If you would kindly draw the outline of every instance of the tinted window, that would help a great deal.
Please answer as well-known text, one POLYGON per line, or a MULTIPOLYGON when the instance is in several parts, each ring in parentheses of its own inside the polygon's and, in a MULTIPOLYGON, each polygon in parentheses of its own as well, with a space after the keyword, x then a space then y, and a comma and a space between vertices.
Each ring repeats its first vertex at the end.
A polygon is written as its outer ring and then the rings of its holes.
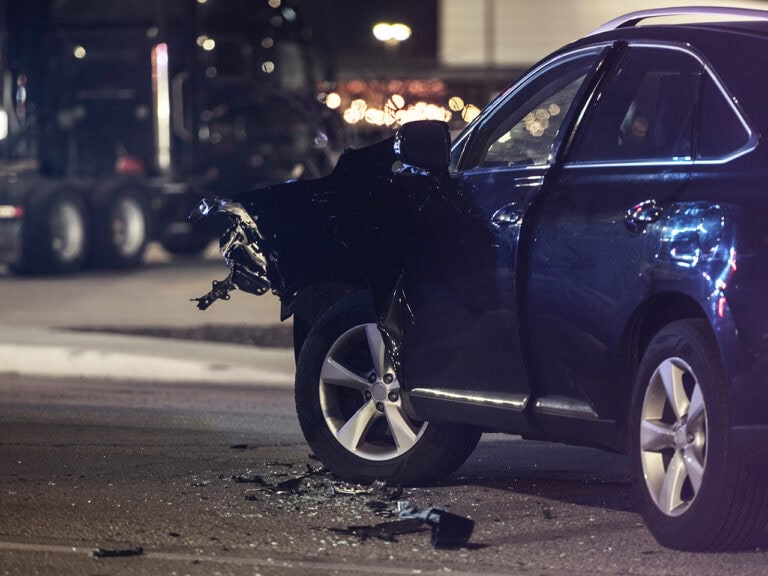
POLYGON ((588 116, 582 131, 576 142, 571 159, 577 161, 689 160, 693 153, 693 129, 696 105, 703 68, 701 64, 690 55, 677 50, 637 46, 630 49, 597 98, 594 108, 588 116))
POLYGON ((527 83, 522 89, 514 93, 507 102, 482 125, 478 128, 479 132, 473 139, 466 163, 467 167, 484 167, 547 164, 553 145, 579 89, 595 63, 600 51, 596 50, 589 53, 576 55, 547 69, 527 83))

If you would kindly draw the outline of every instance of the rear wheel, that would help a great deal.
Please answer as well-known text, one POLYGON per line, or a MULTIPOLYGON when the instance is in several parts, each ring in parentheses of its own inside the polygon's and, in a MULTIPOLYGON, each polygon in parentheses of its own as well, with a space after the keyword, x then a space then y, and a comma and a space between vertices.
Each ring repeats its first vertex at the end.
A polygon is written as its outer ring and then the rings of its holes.
POLYGON ((753 547, 768 544, 765 528, 768 518, 768 487, 764 473, 748 469, 731 447, 727 391, 718 348, 704 320, 686 320, 672 323, 658 333, 647 348, 640 366, 633 405, 631 436, 634 472, 640 495, 641 512, 648 527, 662 545, 686 550, 709 550, 753 547))
POLYGON ((147 200, 140 190, 126 188, 108 192, 96 201, 92 253, 92 265, 104 268, 124 268, 136 266, 142 262, 149 238, 150 230, 150 210, 147 200))
POLYGON ((480 437, 480 432, 468 426, 420 421, 408 415, 399 381, 386 352, 383 340, 375 322, 370 297, 364 293, 356 293, 342 300, 321 317, 309 333, 299 356, 296 381, 296 406, 302 430, 309 444, 324 464, 336 474, 349 480, 366 482, 378 479, 392 482, 415 483, 439 480, 461 465, 474 449, 480 437))
POLYGON ((25 226, 21 262, 12 266, 13 270, 18 273, 60 274, 73 272, 81 268, 87 256, 89 232, 86 208, 82 199, 77 193, 65 190, 40 197, 28 214, 25 226))

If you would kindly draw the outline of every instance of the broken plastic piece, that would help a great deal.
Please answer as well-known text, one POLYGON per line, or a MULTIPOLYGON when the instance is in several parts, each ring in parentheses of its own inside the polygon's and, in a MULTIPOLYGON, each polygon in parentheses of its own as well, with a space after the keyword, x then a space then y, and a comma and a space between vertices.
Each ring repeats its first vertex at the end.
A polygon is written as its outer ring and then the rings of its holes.
POLYGON ((418 519, 432 527, 432 543, 435 548, 457 548, 465 545, 471 536, 474 526, 474 521, 468 518, 451 513, 441 507, 431 507, 420 510, 408 501, 398 502, 399 517, 403 518, 418 519))
POLYGON ((143 547, 139 547, 120 549, 107 549, 99 548, 94 550, 92 554, 94 558, 121 557, 142 556, 144 552, 143 547))
POLYGON ((333 488, 334 492, 338 494, 353 495, 367 494, 371 494, 374 490, 373 486, 363 486, 358 484, 340 483, 334 483, 333 488))
POLYGON ((233 477, 232 475, 231 480, 236 483, 240 483, 257 484, 261 486, 268 486, 268 484, 263 478, 259 476, 254 476, 250 477, 246 476, 238 475, 233 477))

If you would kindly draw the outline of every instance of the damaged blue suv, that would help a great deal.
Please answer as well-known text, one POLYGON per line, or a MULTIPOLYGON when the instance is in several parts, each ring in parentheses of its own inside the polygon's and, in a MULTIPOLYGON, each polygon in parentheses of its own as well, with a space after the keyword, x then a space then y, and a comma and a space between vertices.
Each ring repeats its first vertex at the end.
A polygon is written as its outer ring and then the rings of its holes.
POLYGON ((229 225, 220 245, 231 274, 197 302, 203 309, 235 288, 258 295, 270 290, 281 299, 283 320, 292 316, 297 363, 296 404, 302 430, 315 453, 335 474, 355 481, 430 482, 450 474, 469 456, 483 432, 494 431, 625 452, 632 457, 640 513, 659 543, 680 549, 703 550, 768 546, 768 224, 768 150, 761 136, 768 133, 768 11, 680 8, 631 13, 547 57, 493 102, 451 143, 446 124, 428 121, 405 124, 395 137, 367 148, 346 151, 332 173, 318 180, 292 182, 200 204, 199 217, 223 216, 229 225), (662 24, 655 17, 686 16, 692 23, 662 24), (724 21, 693 23, 701 11, 724 21))

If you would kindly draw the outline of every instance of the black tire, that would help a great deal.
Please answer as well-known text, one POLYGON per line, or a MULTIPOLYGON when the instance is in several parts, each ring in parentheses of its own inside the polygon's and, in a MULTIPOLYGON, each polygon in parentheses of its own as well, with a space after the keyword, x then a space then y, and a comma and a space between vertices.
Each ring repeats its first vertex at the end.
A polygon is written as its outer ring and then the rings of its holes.
POLYGON ((68 190, 60 190, 55 192, 40 194, 30 206, 24 226, 21 261, 11 266, 12 271, 19 274, 65 274, 80 270, 86 260, 90 233, 88 215, 84 201, 78 193, 68 190))
POLYGON ((296 379, 296 406, 300 424, 307 442, 326 467, 339 477, 356 482, 370 482, 377 479, 393 483, 415 484, 438 481, 448 475, 464 462, 474 449, 481 435, 479 430, 465 425, 415 421, 406 414, 399 391, 399 383, 384 353, 376 354, 381 360, 374 362, 371 349, 382 351, 381 337, 375 324, 372 302, 369 294, 362 292, 345 297, 326 312, 311 329, 299 356, 296 379), (360 425, 355 435, 355 427, 348 424, 353 421, 360 425))
POLYGON ((121 269, 135 267, 142 263, 151 233, 151 210, 145 195, 141 189, 128 186, 127 187, 106 191, 96 197, 94 203, 93 238, 90 263, 94 268, 121 269))
POLYGON ((660 544, 672 548, 694 551, 755 548, 768 544, 768 480, 764 471, 748 468, 731 447, 728 396, 719 351, 706 320, 683 320, 669 324, 654 337, 644 354, 639 368, 630 421, 630 448, 641 513, 647 526, 660 544))

